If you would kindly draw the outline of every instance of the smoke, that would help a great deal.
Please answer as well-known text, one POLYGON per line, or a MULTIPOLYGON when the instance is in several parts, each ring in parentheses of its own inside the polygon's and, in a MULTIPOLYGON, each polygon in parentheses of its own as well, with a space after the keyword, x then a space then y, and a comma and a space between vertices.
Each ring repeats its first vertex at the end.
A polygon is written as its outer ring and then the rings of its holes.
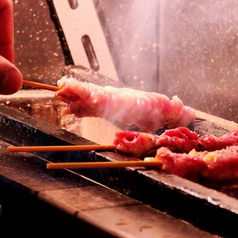
POLYGON ((96 7, 113 58, 120 80, 132 87, 150 91, 157 91, 158 77, 158 39, 159 23, 158 19, 159 1, 133 0, 129 1, 125 0, 120 1, 116 0, 109 1, 105 0, 96 1, 96 7))
POLYGON ((160 31, 160 36, 159 63, 160 61, 159 76, 160 80, 159 91, 164 93, 169 96, 177 95, 182 99, 185 104, 206 112, 225 118, 234 120, 237 116, 236 102, 238 98, 236 93, 238 80, 238 65, 237 61, 238 55, 238 0, 218 1, 205 1, 174 0, 171 5, 165 0, 161 6, 160 31))
POLYGON ((206 112, 230 119, 238 120, 236 115, 238 114, 237 103, 238 98, 236 85, 238 85, 238 13, 238 0, 229 0, 225 1, 215 0, 175 0, 171 1, 161 0, 134 0, 130 1, 122 0, 97 0, 97 8, 105 34, 120 80, 132 87, 150 91, 156 91, 171 97, 177 94, 184 104, 206 112))

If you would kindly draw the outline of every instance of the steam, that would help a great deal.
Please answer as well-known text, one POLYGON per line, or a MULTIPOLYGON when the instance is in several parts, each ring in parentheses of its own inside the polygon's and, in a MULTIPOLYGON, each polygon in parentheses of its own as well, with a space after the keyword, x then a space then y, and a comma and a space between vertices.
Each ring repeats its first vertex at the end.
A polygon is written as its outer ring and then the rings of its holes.
POLYGON ((237 14, 238 6, 238 0, 220 1, 199 1, 177 0, 170 4, 164 0, 161 6, 160 35, 160 76, 160 84, 159 90, 169 96, 178 95, 185 104, 206 112, 230 119, 237 117, 237 97, 235 91, 238 78, 237 63, 238 54, 237 33, 238 18, 237 14))
POLYGON ((114 1, 100 0, 97 5, 97 9, 112 55, 120 80, 132 87, 150 91, 157 91, 158 75, 158 39, 159 23, 158 19, 159 9, 159 1, 134 0, 130 1, 120 1, 112 0, 114 1))
POLYGON ((238 110, 237 105, 238 96, 236 87, 238 80, 238 65, 237 61, 238 55, 238 13, 238 0, 216 1, 204 1, 176 0, 172 1, 158 0, 145 1, 147 0, 117 1, 97 0, 97 8, 100 18, 120 79, 132 87, 148 91, 156 91, 171 97, 176 95, 182 100, 184 104, 209 113, 228 119, 237 121, 238 110))

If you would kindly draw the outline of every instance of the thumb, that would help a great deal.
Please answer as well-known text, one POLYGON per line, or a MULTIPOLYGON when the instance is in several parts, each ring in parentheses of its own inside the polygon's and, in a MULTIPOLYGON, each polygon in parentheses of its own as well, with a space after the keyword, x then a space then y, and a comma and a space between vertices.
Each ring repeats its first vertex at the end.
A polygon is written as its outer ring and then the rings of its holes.
POLYGON ((19 70, 10 62, 6 59, 4 57, 0 56, 0 94, 3 94, 7 95, 12 94, 18 91, 22 86, 23 79, 21 74, 19 70))

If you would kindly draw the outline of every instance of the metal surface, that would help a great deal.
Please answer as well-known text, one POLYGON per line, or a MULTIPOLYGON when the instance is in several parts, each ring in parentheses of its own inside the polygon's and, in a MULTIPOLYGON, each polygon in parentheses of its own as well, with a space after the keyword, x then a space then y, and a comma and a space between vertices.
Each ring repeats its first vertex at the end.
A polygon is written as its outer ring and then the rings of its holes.
POLYGON ((77 8, 71 8, 69 2, 65 1, 53 0, 52 2, 54 5, 58 19, 61 25, 68 45, 75 65, 84 65, 85 67, 90 68, 115 80, 118 81, 117 71, 115 70, 115 66, 112 58, 112 54, 109 50, 105 35, 104 33, 98 17, 98 9, 96 8, 93 0, 81 0, 77 8))
MULTIPOLYGON (((90 171, 82 173, 65 170, 46 170, 46 162, 51 161, 79 160, 106 159, 106 155, 97 155, 93 153, 48 153, 40 154, 20 153, 10 154, 5 151, 10 144, 65 144, 69 143, 76 144, 91 143, 84 139, 58 129, 58 128, 20 113, 15 110, 0 106, 0 137, 5 139, 0 141, 0 169, 0 201, 3 210, 0 222, 1 231, 11 235, 17 230, 19 235, 30 236, 33 229, 39 235, 72 235, 79 234, 83 237, 161 237, 214 237, 214 235, 199 229, 181 220, 172 217, 139 201, 91 180, 90 177, 101 177, 105 171, 90 171)), ((137 173, 135 169, 131 177, 133 183, 137 173)), ((127 176, 133 171, 129 169, 122 172, 127 176)), ((104 179, 111 180, 106 172, 104 179)), ((128 189, 132 189, 133 184, 129 184, 128 189)), ((116 173, 114 179, 119 179, 116 173)), ((116 183, 112 181, 115 187, 116 183)))
MULTIPOLYGON (((127 168, 123 169, 106 169, 76 170, 75 172, 88 178, 105 185, 125 195, 175 217, 186 221, 201 229, 211 233, 223 236, 229 236, 237 233, 236 225, 238 221, 238 203, 237 199, 212 188, 191 182, 185 179, 169 174, 164 173, 158 170, 146 170, 142 168, 127 168)), ((4 140, 16 145, 28 145, 73 144, 84 144, 93 143, 68 132, 36 119, 22 114, 17 111, 1 106, 0 109, 0 126, 1 136, 4 140)), ((133 157, 121 155, 120 153, 110 152, 91 153, 85 152, 57 152, 53 153, 37 153, 36 155, 41 157, 50 161, 95 161, 133 160, 133 157)), ((193 125, 195 130, 200 131, 214 130, 213 133, 221 134, 225 131, 208 122, 200 121, 193 125)))

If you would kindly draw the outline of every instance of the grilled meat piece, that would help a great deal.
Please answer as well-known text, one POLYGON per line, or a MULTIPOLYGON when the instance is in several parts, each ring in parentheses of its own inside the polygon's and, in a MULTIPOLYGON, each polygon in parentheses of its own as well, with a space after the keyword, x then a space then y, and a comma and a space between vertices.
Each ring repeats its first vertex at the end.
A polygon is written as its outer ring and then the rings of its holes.
MULTIPOLYGON (((155 158, 161 165, 161 169, 170 173, 189 179, 193 181, 199 181, 200 179, 204 179, 209 181, 216 182, 233 181, 238 179, 238 146, 230 146, 221 150, 209 151, 202 151, 198 152, 194 150, 190 151, 188 154, 184 153, 178 153, 170 151, 167 147, 162 147, 158 149, 155 158)), ((145 160, 149 161, 149 158, 145 160)))
POLYGON ((180 128, 171 129, 164 132, 163 134, 159 135, 140 132, 128 131, 124 131, 116 133, 116 137, 114 141, 117 150, 121 151, 127 154, 132 154, 137 156, 144 155, 155 155, 158 148, 162 147, 166 147, 173 151, 180 152, 188 152, 197 147, 198 143, 199 136, 194 132, 185 127, 178 127, 180 128))
POLYGON ((182 101, 175 95, 171 100, 165 95, 153 92, 148 92, 126 88, 117 88, 110 86, 103 87, 90 83, 84 83, 72 77, 63 76, 57 83, 61 89, 55 95, 69 105, 63 109, 62 114, 74 114, 78 117, 99 117, 107 119, 111 121, 118 121, 127 125, 136 125, 144 132, 152 132, 157 129, 162 128, 166 125, 170 128, 173 128, 183 126, 188 126, 195 118, 195 113, 193 109, 183 105, 182 101))
POLYGON ((238 145, 238 130, 233 131, 223 135, 224 136, 218 137, 211 135, 205 135, 201 136, 185 127, 178 127, 180 128, 170 129, 166 130, 163 134, 159 135, 147 133, 140 132, 126 131, 117 132, 116 137, 114 141, 117 150, 121 151, 128 154, 138 155, 142 155, 155 154, 157 149, 161 147, 166 147, 175 152, 187 153, 193 149, 197 151, 212 151, 222 149, 228 147, 226 146, 238 145))

